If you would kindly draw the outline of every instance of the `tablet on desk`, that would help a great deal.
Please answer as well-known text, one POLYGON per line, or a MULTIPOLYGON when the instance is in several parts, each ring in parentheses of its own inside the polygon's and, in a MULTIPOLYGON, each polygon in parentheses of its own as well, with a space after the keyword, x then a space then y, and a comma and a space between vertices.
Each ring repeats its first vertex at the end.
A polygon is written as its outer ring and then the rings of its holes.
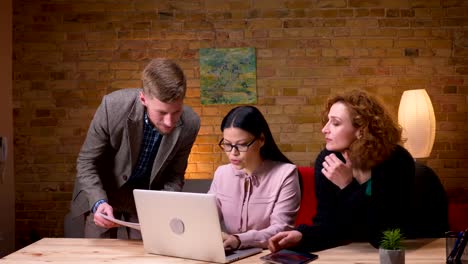
POLYGON ((260 259, 268 263, 279 264, 302 264, 307 263, 314 260, 318 258, 318 255, 309 253, 298 252, 290 250, 284 249, 273 253, 271 253, 267 255, 260 257, 260 259))

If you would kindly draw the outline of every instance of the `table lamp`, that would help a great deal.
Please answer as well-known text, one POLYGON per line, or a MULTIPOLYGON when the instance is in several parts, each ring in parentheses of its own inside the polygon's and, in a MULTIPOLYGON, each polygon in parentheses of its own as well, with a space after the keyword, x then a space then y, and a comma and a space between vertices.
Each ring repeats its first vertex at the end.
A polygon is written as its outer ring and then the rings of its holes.
POLYGON ((398 113, 398 121, 403 129, 403 139, 406 139, 404 146, 411 154, 415 158, 424 158, 429 157, 432 149, 435 138, 435 127, 436 123, 434 111, 431 101, 425 89, 415 89, 413 90, 408 90, 403 92, 400 103, 398 113))

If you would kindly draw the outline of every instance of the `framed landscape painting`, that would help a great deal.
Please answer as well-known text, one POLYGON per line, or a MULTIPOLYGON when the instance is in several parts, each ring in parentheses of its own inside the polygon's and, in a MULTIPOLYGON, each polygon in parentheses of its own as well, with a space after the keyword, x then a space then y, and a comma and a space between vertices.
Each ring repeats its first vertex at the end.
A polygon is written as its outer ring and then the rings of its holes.
POLYGON ((216 104, 254 104, 257 102, 256 83, 256 65, 255 48, 205 48, 200 50, 199 55, 200 61, 200 78, 201 102, 203 105, 216 104))

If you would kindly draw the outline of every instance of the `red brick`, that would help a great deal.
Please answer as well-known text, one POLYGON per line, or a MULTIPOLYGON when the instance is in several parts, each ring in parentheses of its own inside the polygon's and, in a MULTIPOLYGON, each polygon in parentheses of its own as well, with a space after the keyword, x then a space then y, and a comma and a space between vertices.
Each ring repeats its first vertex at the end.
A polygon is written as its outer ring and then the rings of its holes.
POLYGON ((365 39, 362 41, 362 45, 363 47, 374 48, 389 48, 393 47, 394 43, 395 42, 391 39, 365 39))
POLYGON ((318 8, 345 8, 346 6, 346 0, 318 0, 316 4, 318 8))
POLYGON ((464 26, 468 26, 468 18, 462 17, 464 18, 447 18, 442 20, 441 23, 442 26, 451 27, 464 26))
POLYGON ((408 27, 409 25, 409 21, 406 19, 379 19, 379 26, 382 27, 408 27))
POLYGON ((435 7, 440 7, 441 5, 441 1, 437 0, 413 0, 411 3, 411 7, 414 8, 418 8, 435 7))

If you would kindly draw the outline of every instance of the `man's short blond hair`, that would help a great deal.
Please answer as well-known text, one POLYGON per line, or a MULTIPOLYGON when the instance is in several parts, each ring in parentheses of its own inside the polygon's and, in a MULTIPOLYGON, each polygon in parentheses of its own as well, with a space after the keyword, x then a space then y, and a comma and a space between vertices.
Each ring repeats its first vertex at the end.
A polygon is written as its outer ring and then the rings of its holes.
POLYGON ((158 58, 150 61, 143 71, 142 76, 142 81, 143 91, 145 95, 159 100, 163 102, 170 102, 185 98, 186 88, 186 78, 181 68, 174 62, 168 59, 158 58))

